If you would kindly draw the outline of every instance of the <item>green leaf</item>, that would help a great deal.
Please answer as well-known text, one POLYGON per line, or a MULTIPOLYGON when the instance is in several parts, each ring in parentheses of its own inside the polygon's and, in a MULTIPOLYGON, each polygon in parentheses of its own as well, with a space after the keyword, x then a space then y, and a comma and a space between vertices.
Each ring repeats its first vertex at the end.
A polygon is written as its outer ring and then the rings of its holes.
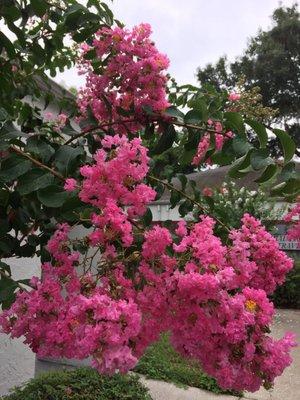
POLYGON ((11 275, 11 269, 9 265, 1 261, 0 262, 0 269, 1 269, 9 274, 10 277, 11 275))
MULTIPOLYGON (((78 215, 82 215, 86 210, 87 208, 91 208, 86 206, 88 205, 84 203, 77 197, 79 196, 75 193, 73 193, 70 198, 67 198, 62 207, 59 214, 60 218, 61 218, 70 222, 74 222, 78 221, 78 215)), ((87 218, 91 217, 90 216, 89 214, 87 218)))
POLYGON ((0 107, 0 121, 3 121, 7 119, 9 115, 8 115, 7 111, 3 108, 0 107))
POLYGON ((18 20, 21 16, 21 11, 16 6, 12 5, 8 6, 7 4, 7 6, 3 6, 3 7, 1 10, 1 14, 8 19, 12 21, 14 21, 18 20))
POLYGON ((228 154, 225 153, 227 152, 222 151, 214 153, 211 157, 211 159, 213 163, 214 164, 221 165, 219 166, 229 165, 232 161, 234 159, 232 155, 228 154))
POLYGON ((246 119, 245 121, 247 125, 249 125, 257 135, 260 143, 260 145, 263 149, 264 148, 267 146, 268 140, 268 136, 266 128, 260 123, 257 121, 250 119, 246 119))
POLYGON ((145 106, 142 106, 143 111, 147 114, 145 115, 153 116, 156 114, 153 112, 153 108, 152 107, 148 105, 143 105, 145 106))
POLYGON ((6 219, 0 219, 0 237, 2 237, 11 230, 11 226, 8 220, 6 219))
POLYGON ((286 184, 283 189, 283 193, 286 195, 295 195, 299 193, 300 191, 300 180, 292 178, 286 182, 286 184))
POLYGON ((40 66, 44 64, 46 55, 45 50, 36 42, 35 42, 32 48, 32 51, 34 58, 35 63, 40 66))
POLYGON ((300 193, 300 180, 292 178, 287 181, 288 182, 283 182, 277 185, 271 189, 271 194, 274 195, 280 195, 287 196, 296 195, 300 193))
POLYGON ((161 135, 158 141, 158 142, 153 150, 152 154, 160 154, 169 149, 173 144, 176 138, 176 131, 173 125, 168 125, 167 127, 161 135))
POLYGON ((54 148, 43 138, 35 137, 33 137, 28 139, 25 149, 25 151, 29 152, 33 154, 45 162, 48 162, 55 152, 54 148))
POLYGON ((174 208, 181 199, 182 195, 178 192, 174 190, 171 191, 170 202, 170 208, 174 208))
POLYGON ((277 165, 273 164, 269 165, 268 165, 260 177, 255 180, 255 182, 260 183, 264 183, 268 181, 275 176, 278 171, 278 169, 277 165))
POLYGON ((42 170, 37 168, 35 168, 29 171, 20 178, 17 185, 16 190, 18 190, 21 195, 25 195, 37 190, 40 189, 50 186, 53 182, 54 178, 52 174, 50 173, 46 173, 42 170))
POLYGON ((5 48, 9 57, 13 60, 16 55, 14 46, 12 43, 6 36, 3 32, 0 31, 0 54, 2 53, 2 49, 5 48))
POLYGON ((178 208, 179 213, 182 218, 187 215, 187 214, 193 210, 193 203, 188 199, 186 200, 180 204, 179 209, 178 208))
POLYGON ((191 164, 192 161, 195 155, 196 151, 195 147, 194 149, 191 149, 183 151, 180 156, 180 164, 183 165, 187 165, 191 164))
POLYGON ((188 111, 184 118, 184 122, 185 124, 196 125, 200 125, 204 122, 206 122, 204 113, 200 110, 195 109, 193 110, 188 111))
POLYGON ((31 167, 31 163, 30 161, 23 158, 22 157, 12 156, 1 163, 0 170, 0 181, 7 182, 12 181, 16 179, 26 173, 31 167))
POLYGON ((284 159, 285 163, 286 163, 292 159, 295 153, 296 147, 295 143, 291 137, 284 131, 279 129, 274 129, 273 131, 274 133, 280 141, 284 154, 284 159))
POLYGON ((185 190, 188 180, 186 176, 187 175, 181 174, 180 174, 177 176, 180 181, 182 186, 181 189, 182 191, 186 191, 185 190))
POLYGON ((68 197, 69 195, 62 187, 55 185, 51 185, 46 188, 38 190, 37 195, 38 198, 41 203, 46 206, 50 208, 57 208, 62 206, 68 197))
POLYGON ((65 24, 70 30, 74 30, 78 29, 79 21, 82 16, 85 13, 86 9, 83 5, 76 3, 78 4, 74 4, 67 8, 65 12, 65 24))
POLYGON ((246 137, 244 122, 242 115, 236 112, 225 112, 224 115, 226 129, 233 130, 237 135, 241 135, 245 137, 246 137))
POLYGON ((242 157, 236 160, 232 165, 228 172, 228 175, 233 178, 239 178, 245 176, 247 172, 246 171, 242 172, 240 171, 246 170, 250 165, 250 160, 252 149, 250 149, 248 153, 242 157))
POLYGON ((269 156, 269 150, 264 148, 262 149, 254 149, 251 153, 250 159, 251 165, 252 166, 254 170, 259 170, 269 165, 274 163, 273 159, 269 156))
POLYGON ((19 137, 26 137, 26 135, 21 132, 22 131, 17 130, 11 122, 8 122, 4 123, 0 130, 0 142, 12 139, 19 137))
POLYGON ((15 291, 18 286, 17 285, 14 281, 8 278, 1 276, 0 283, 0 302, 2 302, 7 300, 10 298, 12 298, 15 291))
POLYGON ((82 147, 74 147, 63 145, 58 150, 55 155, 55 159, 54 162, 57 168, 64 176, 68 176, 70 174, 75 170, 78 165, 78 161, 79 157, 83 155, 84 151, 82 147))
POLYGON ((192 109, 201 113, 202 118, 201 116, 202 121, 206 123, 208 118, 208 108, 206 103, 203 98, 193 98, 188 102, 188 106, 192 108, 192 109))
POLYGON ((239 136, 235 136, 232 140, 232 147, 235 153, 240 156, 245 154, 251 149, 251 145, 249 143, 244 137, 239 136))
POLYGON ((147 208, 146 212, 145 213, 142 217, 141 219, 144 225, 146 226, 150 226, 153 220, 153 217, 152 212, 150 208, 147 208))
POLYGON ((296 166, 295 162, 289 162, 283 167, 281 172, 280 174, 280 178, 285 181, 289 180, 291 178, 300 178, 299 174, 300 173, 296 171, 296 166))
POLYGON ((184 118, 184 113, 181 112, 178 108, 174 106, 170 106, 170 107, 166 109, 164 114, 173 118, 175 118, 182 121, 184 118))
POLYGON ((286 182, 282 182, 280 183, 275 186, 271 188, 271 195, 278 195, 282 194, 283 190, 283 188, 286 186, 286 182))
POLYGON ((144 136, 143 134, 144 139, 148 140, 149 139, 153 138, 154 134, 155 128, 154 124, 147 124, 145 127, 144 136))
POLYGON ((2 189, 0 191, 0 206, 6 207, 5 206, 7 205, 9 198, 9 191, 2 189))
POLYGON ((36 15, 37 15, 40 17, 42 17, 46 12, 48 8, 48 5, 46 1, 44 0, 31 0, 31 5, 36 15))

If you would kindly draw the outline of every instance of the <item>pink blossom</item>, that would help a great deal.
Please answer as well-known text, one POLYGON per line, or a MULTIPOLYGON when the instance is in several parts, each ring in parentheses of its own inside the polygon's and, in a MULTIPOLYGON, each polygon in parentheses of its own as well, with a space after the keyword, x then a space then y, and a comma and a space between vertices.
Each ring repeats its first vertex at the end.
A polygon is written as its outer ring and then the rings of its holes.
POLYGON ((77 184, 76 180, 72 178, 68 178, 68 180, 67 178, 64 185, 64 189, 67 191, 74 191, 76 189, 77 185, 77 184))
POLYGON ((291 228, 288 231, 287 235, 290 240, 296 240, 300 245, 300 219, 299 221, 300 213, 300 203, 298 200, 298 202, 287 214, 284 218, 286 222, 291 222, 292 224, 291 228))
POLYGON ((168 67, 169 63, 168 57, 158 51, 150 37, 152 28, 147 24, 141 24, 134 27, 132 31, 117 27, 112 29, 103 28, 97 32, 91 46, 82 45, 83 54, 80 73, 86 73, 87 78, 86 85, 79 93, 78 103, 81 114, 85 115, 89 106, 98 122, 104 124, 110 121, 111 117, 115 120, 129 120, 117 111, 121 108, 126 111, 134 110, 134 116, 136 121, 123 123, 114 127, 117 133, 127 134, 128 129, 132 133, 139 130, 145 118, 144 107, 148 107, 154 112, 159 114, 169 106, 166 96, 166 89, 167 77, 165 71, 168 67), (84 54, 92 48, 95 48, 99 61, 107 60, 100 75, 94 73, 90 62, 84 59, 84 54), (107 58, 107 54, 115 54, 115 56, 107 58), (109 110, 106 102, 110 103, 109 110))
POLYGON ((60 114, 59 114, 56 120, 57 124, 60 128, 64 127, 68 118, 66 114, 62 113, 60 114))
POLYGON ((228 99, 230 101, 234 102, 240 100, 241 96, 240 94, 233 92, 229 94, 228 99))
POLYGON ((206 187, 202 190, 202 194, 205 196, 209 197, 213 196, 213 190, 211 188, 207 187, 206 187))

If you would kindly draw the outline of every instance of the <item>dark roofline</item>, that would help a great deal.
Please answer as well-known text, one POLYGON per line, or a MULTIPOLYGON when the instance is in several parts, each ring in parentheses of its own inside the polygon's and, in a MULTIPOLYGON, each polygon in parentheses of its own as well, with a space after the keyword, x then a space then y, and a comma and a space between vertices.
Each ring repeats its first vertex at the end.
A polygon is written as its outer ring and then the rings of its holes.
MULTIPOLYGON (((194 180, 196 184, 197 189, 202 190, 206 187, 215 188, 220 188, 223 182, 231 178, 227 175, 231 166, 223 166, 221 167, 195 172, 187 175, 188 180, 194 180)), ((260 172, 253 171, 248 173, 247 175, 241 178, 234 180, 238 188, 244 187, 249 190, 257 190, 259 186, 255 181, 261 174, 261 170, 260 172)), ((158 205, 169 204, 170 194, 169 190, 166 189, 160 199, 152 203, 158 205)), ((176 189, 181 189, 182 185, 178 178, 173 178, 171 183, 176 189)), ((300 174, 300 163, 296 163, 296 171, 300 174)), ((187 194, 192 194, 192 190, 189 186, 186 188, 187 194)))
POLYGON ((46 75, 45 74, 43 78, 39 75, 36 75, 34 78, 39 88, 43 91, 49 92, 54 95, 54 96, 60 100, 66 98, 70 100, 75 100, 75 96, 69 90, 64 88, 46 75))

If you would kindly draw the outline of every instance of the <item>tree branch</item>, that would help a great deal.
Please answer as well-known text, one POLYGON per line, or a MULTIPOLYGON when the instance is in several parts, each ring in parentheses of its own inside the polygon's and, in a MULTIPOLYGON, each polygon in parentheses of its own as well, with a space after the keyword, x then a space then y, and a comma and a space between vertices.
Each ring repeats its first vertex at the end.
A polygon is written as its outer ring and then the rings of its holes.
POLYGON ((65 177, 53 169, 44 164, 37 160, 33 158, 33 157, 14 146, 10 146, 10 150, 26 158, 39 167, 45 169, 59 179, 64 181, 65 179, 65 177))
POLYGON ((101 130, 105 128, 112 127, 110 126, 118 125, 126 123, 139 122, 135 119, 130 119, 126 120, 120 120, 103 124, 96 127, 93 127, 83 131, 73 136, 64 143, 66 145, 70 144, 70 143, 79 138, 82 137, 86 136, 88 134, 97 130, 101 130))
MULTIPOLYGON (((188 195, 184 192, 179 189, 178 189, 169 183, 165 181, 155 177, 151 175, 148 175, 148 178, 152 180, 162 184, 166 187, 171 191, 175 191, 180 194, 185 198, 190 201, 195 205, 207 215, 210 215, 205 207, 190 196, 188 195)), ((218 222, 225 229, 229 232, 230 232, 230 228, 219 219, 216 217, 212 215, 212 218, 218 222)))
MULTIPOLYGON (((140 122, 136 119, 132 118, 133 119, 128 119, 120 120, 108 123, 94 127, 91 128, 81 132, 73 136, 65 142, 65 146, 71 143, 75 140, 97 130, 100 130, 106 127, 110 127, 116 125, 126 125, 126 123, 140 122)), ((188 128, 200 130, 205 131, 211 133, 215 133, 223 135, 229 138, 232 136, 228 136, 226 132, 221 131, 221 132, 203 126, 203 127, 197 125, 182 123, 178 121, 174 121, 172 120, 169 125, 173 125, 188 128)), ((152 122, 156 122, 159 120, 157 119, 153 119, 152 122)))
MULTIPOLYGON (((205 207, 204 207, 198 202, 184 192, 178 189, 172 185, 165 181, 155 177, 151 175, 148 175, 148 178, 162 184, 170 190, 176 191, 180 194, 185 198, 189 200, 194 204, 201 210, 206 214, 209 215, 205 207)), ((14 146, 11 146, 10 149, 20 155, 25 157, 31 161, 33 163, 41 168, 45 169, 59 179, 64 181, 66 179, 61 174, 47 166, 43 164, 26 153, 19 149, 14 146)), ((229 232, 230 230, 221 220, 216 217, 212 216, 213 218, 229 232)))

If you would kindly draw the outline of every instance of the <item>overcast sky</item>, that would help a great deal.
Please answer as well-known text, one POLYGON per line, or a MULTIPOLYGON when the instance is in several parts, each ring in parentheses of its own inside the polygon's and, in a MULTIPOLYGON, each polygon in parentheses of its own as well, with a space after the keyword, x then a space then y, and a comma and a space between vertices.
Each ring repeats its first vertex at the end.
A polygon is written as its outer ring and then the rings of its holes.
MULTIPOLYGON (((246 47, 248 38, 256 34, 259 28, 266 29, 271 26, 270 17, 273 11, 279 4, 279 0, 145 0, 115 0, 112 7, 116 17, 130 27, 141 22, 147 22, 151 24, 153 29, 153 37, 159 50, 167 54, 171 61, 170 72, 180 84, 195 82, 195 74, 198 66, 203 66, 207 63, 216 61, 219 57, 226 54, 231 59, 241 54, 246 47)), ((78 77, 74 70, 58 75, 55 80, 60 84, 63 80, 65 85, 80 87, 84 82, 83 77, 78 77)), ((291 6, 295 1, 293 0, 283 0, 281 4, 291 6)))

